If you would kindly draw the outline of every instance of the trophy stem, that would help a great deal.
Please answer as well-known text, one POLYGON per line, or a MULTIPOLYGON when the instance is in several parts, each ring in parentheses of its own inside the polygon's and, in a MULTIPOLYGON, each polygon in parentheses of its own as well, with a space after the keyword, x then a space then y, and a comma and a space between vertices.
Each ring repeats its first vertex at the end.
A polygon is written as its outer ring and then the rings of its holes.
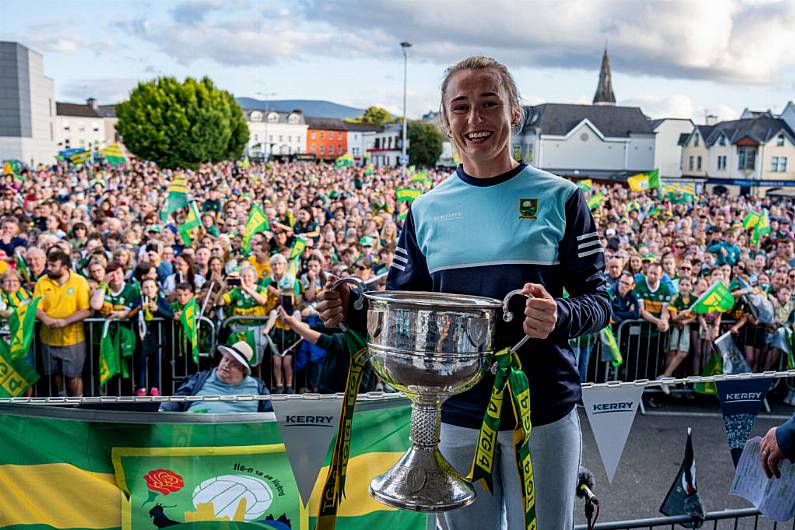
POLYGON ((413 403, 412 407, 410 425, 410 438, 413 445, 425 449, 429 448, 433 449, 438 445, 441 422, 441 402, 434 402, 432 403, 413 403))
POLYGON ((374 478, 370 485, 370 495, 383 504, 401 509, 429 512, 438 512, 456 509, 471 504, 475 499, 474 487, 448 463, 438 449, 441 420, 441 400, 413 402, 410 423, 410 433, 411 447, 384 475, 374 478))

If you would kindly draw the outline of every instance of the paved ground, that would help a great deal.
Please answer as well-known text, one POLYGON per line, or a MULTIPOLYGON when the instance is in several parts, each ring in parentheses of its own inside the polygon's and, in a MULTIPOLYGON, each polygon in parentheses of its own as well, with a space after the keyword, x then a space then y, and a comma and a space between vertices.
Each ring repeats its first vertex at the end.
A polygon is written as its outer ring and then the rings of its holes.
MULTIPOLYGON (((583 464, 594 473, 596 484, 595 490, 602 504, 599 522, 614 521, 659 516, 659 507, 677 473, 683 459, 687 428, 692 427, 699 489, 707 511, 749 507, 745 500, 727 495, 729 487, 735 473, 727 444, 718 401, 689 401, 669 399, 660 409, 647 409, 647 415, 637 414, 612 485, 608 483, 584 410, 580 409, 583 433, 583 464)), ((769 428, 785 421, 794 410, 782 404, 774 406, 771 413, 761 413, 751 436, 762 436, 769 428)), ((582 501, 578 501, 578 523, 584 522, 582 501)), ((772 528, 770 524, 760 523, 759 528, 772 528)), ((716 528, 733 528, 732 524, 725 524, 716 528)), ((748 528, 754 528, 750 522, 748 528)))

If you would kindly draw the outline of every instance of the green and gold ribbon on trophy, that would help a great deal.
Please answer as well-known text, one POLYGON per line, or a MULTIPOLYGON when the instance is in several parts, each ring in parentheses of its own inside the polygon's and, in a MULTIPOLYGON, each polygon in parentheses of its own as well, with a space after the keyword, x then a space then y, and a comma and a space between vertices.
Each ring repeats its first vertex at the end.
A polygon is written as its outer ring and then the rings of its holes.
POLYGON ((516 353, 507 347, 495 354, 496 372, 490 400, 482 423, 471 471, 468 478, 474 482, 480 482, 485 490, 493 493, 493 471, 494 453, 499 430, 501 410, 506 388, 509 394, 516 425, 513 438, 516 459, 522 490, 525 509, 525 530, 536 530, 535 496, 533 472, 529 444, 532 426, 531 422, 529 385, 527 377, 521 369, 521 364, 516 353))

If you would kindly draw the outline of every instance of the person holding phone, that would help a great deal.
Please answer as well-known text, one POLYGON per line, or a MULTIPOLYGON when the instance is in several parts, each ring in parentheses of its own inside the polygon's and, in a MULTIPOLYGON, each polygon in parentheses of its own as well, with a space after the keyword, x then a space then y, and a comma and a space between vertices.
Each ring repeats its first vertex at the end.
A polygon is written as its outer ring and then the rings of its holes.
MULTIPOLYGON (((609 325, 610 305, 604 268, 604 252, 597 228, 583 194, 574 183, 512 159, 511 131, 523 127, 523 110, 515 82, 506 67, 493 59, 478 56, 465 59, 446 71, 441 89, 441 122, 463 162, 451 176, 411 203, 388 275, 388 290, 445 292, 503 299, 508 292, 521 287, 527 298, 522 308, 519 298, 512 299, 511 310, 525 318, 496 324, 494 351, 510 347, 526 336, 531 339, 517 352, 529 381, 532 427, 529 447, 534 471, 537 524, 538 530, 571 530, 574 525, 574 503, 581 449, 581 436, 576 404, 581 395, 580 379, 569 339, 595 333, 609 325)), ((508 530, 524 529, 522 489, 517 471, 513 437, 515 422, 510 406, 504 405, 495 447, 493 496, 477 486, 477 498, 471 506, 441 514, 446 528, 456 530, 504 528, 502 518, 506 517, 508 530)), ((491 394, 494 376, 487 372, 480 383, 470 390, 450 398, 443 405, 439 450, 457 470, 466 472, 472 464, 480 428, 491 394)), ((347 288, 332 290, 330 281, 319 295, 318 311, 327 327, 336 327, 353 308, 342 302, 347 288)), ((357 318, 347 320, 355 328, 357 318)))
MULTIPOLYGON (((273 374, 275 385, 273 393, 278 394, 285 393, 290 394, 294 393, 293 376, 293 357, 296 350, 295 346, 301 339, 287 324, 278 318, 277 310, 270 311, 270 317, 263 332, 268 337, 273 357, 273 374)), ((283 308, 287 314, 300 319, 300 311, 297 310, 301 301, 301 284, 287 269, 287 259, 281 254, 276 254, 270 258, 271 274, 262 284, 266 286, 270 293, 278 297, 279 306, 283 308)))

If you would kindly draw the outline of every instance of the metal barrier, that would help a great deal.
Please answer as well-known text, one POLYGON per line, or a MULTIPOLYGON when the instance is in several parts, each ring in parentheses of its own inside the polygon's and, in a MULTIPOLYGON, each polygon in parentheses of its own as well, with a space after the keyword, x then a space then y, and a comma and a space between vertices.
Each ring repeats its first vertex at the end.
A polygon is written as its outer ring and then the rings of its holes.
MULTIPOLYGON (((718 512, 713 512, 706 514, 703 527, 707 529, 764 530, 795 529, 795 523, 778 523, 767 520, 754 508, 730 510, 718 512)), ((593 530, 621 530, 666 528, 675 529, 677 524, 693 522, 692 518, 688 516, 674 516, 672 517, 662 517, 634 520, 599 523, 593 526, 593 530)), ((575 530, 589 530, 586 524, 575 525, 575 530)))
MULTIPOLYGON (((198 325, 200 366, 195 366, 189 348, 174 347, 183 339, 181 324, 171 319, 155 318, 148 322, 148 333, 143 340, 139 337, 137 319, 116 321, 121 325, 130 326, 136 337, 135 351, 129 360, 122 360, 127 366, 129 377, 113 376, 103 388, 99 381, 100 343, 106 319, 93 317, 83 320, 87 352, 82 374, 84 396, 109 396, 134 395, 137 388, 156 388, 164 395, 173 394, 186 378, 203 368, 208 368, 217 343, 217 336, 214 323, 206 317, 200 319, 198 325)), ((33 367, 40 375, 40 379, 31 389, 33 397, 58 396, 54 375, 44 375, 44 362, 38 330, 41 325, 38 321, 31 345, 33 367)))

